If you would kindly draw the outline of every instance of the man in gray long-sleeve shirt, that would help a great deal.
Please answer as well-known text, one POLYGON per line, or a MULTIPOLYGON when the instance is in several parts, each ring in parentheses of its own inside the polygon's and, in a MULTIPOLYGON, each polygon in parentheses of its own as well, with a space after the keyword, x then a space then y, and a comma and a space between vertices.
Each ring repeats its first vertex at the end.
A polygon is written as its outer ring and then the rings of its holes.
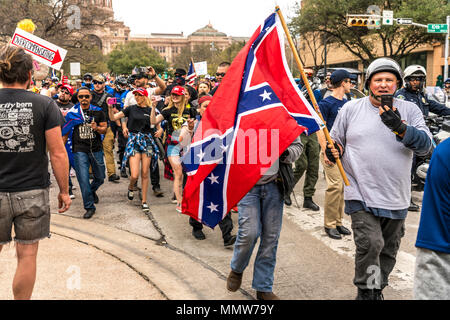
POLYGON ((382 289, 388 285, 388 277, 395 265, 397 252, 404 233, 404 224, 409 206, 411 187, 410 173, 412 164, 413 154, 425 155, 432 150, 432 136, 425 124, 421 111, 417 106, 409 102, 393 99, 393 109, 381 104, 381 95, 393 94, 402 81, 402 70, 395 61, 385 58, 376 59, 369 67, 366 76, 366 87, 369 91, 370 96, 349 102, 339 112, 330 134, 336 144, 327 148, 327 158, 342 157, 342 163, 351 185, 344 190, 345 212, 351 216, 356 247, 354 284, 358 287, 358 299, 364 300, 383 299, 382 289))
MULTIPOLYGON (((254 266, 254 270, 252 287, 257 291, 257 300, 278 300, 278 298, 272 291, 276 261, 276 254, 281 230, 284 198, 277 183, 278 174, 277 171, 273 174, 265 174, 238 204, 239 220, 238 219, 239 227, 235 244, 233 256, 231 263, 231 271, 227 281, 227 289, 233 292, 237 291, 241 284, 243 272, 248 265, 254 248, 259 237, 260 243, 254 266)), ((303 147, 299 136, 287 149, 280 157, 280 161, 284 163, 292 163, 299 158, 303 151, 303 147)), ((273 172, 272 168, 278 168, 278 163, 277 161, 268 172, 273 172)))

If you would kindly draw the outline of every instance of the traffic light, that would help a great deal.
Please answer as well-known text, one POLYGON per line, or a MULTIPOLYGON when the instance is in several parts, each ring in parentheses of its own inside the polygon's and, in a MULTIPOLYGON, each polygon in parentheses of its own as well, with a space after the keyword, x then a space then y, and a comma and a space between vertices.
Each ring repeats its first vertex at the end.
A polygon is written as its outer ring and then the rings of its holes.
POLYGON ((348 17, 347 24, 350 27, 367 27, 369 19, 364 17, 348 17))
POLYGON ((348 16, 347 19, 347 25, 350 27, 362 27, 375 28, 379 28, 380 26, 380 17, 378 16, 364 15, 365 16, 359 15, 361 16, 348 16))

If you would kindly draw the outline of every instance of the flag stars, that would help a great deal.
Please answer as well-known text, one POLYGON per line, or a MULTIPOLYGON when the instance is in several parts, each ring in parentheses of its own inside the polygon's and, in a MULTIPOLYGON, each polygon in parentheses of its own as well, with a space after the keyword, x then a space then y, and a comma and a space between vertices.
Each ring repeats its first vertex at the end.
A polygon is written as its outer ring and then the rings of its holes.
POLYGON ((199 158, 200 163, 203 159, 205 155, 206 154, 202 151, 204 150, 200 150, 200 153, 196 155, 198 156, 196 157, 200 157, 199 158))
POLYGON ((265 90, 264 89, 264 93, 259 96, 263 98, 263 102, 267 100, 271 100, 270 95, 271 97, 272 93, 270 93, 265 90))
POLYGON ((218 178, 220 177, 218 176, 214 176, 214 173, 211 173, 211 176, 207 178, 211 181, 211 185, 212 184, 216 183, 219 184, 218 178))
POLYGON ((211 202, 210 206, 207 206, 208 210, 209 208, 211 212, 212 213, 216 211, 218 212, 220 210, 216 209, 218 208, 218 205, 215 205, 211 202))

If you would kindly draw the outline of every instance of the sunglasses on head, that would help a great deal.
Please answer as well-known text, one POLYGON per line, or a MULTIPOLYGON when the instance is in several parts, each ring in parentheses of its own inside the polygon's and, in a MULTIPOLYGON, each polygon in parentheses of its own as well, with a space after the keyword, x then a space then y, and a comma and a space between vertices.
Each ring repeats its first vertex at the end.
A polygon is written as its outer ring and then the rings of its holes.
POLYGON ((101 85, 105 82, 102 82, 94 80, 93 83, 94 85, 98 85, 99 84, 101 85))
POLYGON ((90 95, 78 95, 78 98, 81 99, 89 99, 90 97, 90 95))
POLYGON ((225 73, 216 73, 216 76, 221 76, 223 77, 227 74, 225 73))

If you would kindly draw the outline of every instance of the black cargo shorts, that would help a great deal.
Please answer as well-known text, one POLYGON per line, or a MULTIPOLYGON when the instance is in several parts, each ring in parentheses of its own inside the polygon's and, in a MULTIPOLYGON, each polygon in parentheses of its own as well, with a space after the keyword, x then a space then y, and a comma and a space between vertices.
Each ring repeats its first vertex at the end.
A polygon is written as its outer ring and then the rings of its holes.
POLYGON ((26 244, 32 244, 50 236, 50 215, 49 188, 20 192, 6 193, 0 192, 0 245, 6 244, 12 241, 12 226, 14 225, 15 238, 14 239, 17 243, 26 244))

